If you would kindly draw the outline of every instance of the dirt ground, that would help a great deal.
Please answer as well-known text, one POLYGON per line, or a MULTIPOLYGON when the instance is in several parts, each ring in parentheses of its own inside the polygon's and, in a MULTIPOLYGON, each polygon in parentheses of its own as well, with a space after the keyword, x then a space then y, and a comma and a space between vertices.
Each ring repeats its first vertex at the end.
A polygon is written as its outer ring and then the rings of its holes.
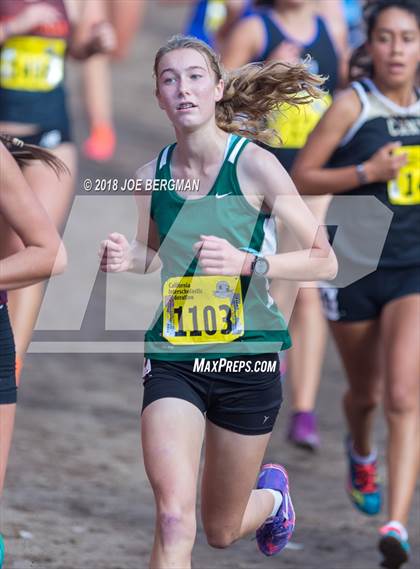
MULTIPOLYGON (((142 395, 140 384, 141 353, 117 353, 111 348, 98 353, 33 353, 28 356, 22 380, 16 426, 1 522, 7 548, 6 569, 146 569, 152 540, 154 512, 151 491, 144 472, 139 443, 139 409, 142 395)), ((253 539, 245 540, 224 551, 209 549, 200 526, 194 553, 194 567, 198 569, 241 569, 289 567, 299 569, 372 569, 379 566, 379 556, 376 550, 377 528, 386 520, 384 515, 374 520, 360 516, 348 502, 344 491, 345 469, 342 446, 344 430, 340 399, 344 388, 343 374, 333 346, 329 344, 318 407, 323 444, 319 454, 309 454, 288 446, 284 437, 288 408, 287 399, 282 409, 266 458, 282 462, 289 470, 297 516, 297 527, 291 547, 277 557, 269 559, 260 554, 253 539)), ((145 25, 138 34, 129 60, 114 65, 114 104, 119 143, 117 155, 112 163, 98 166, 81 159, 80 178, 131 176, 136 168, 153 157, 160 148, 173 138, 152 97, 151 71, 153 54, 164 38, 181 29, 186 9, 165 9, 150 1, 145 25)), ((105 276, 99 274, 81 332, 35 332, 33 352, 41 351, 40 343, 51 344, 52 340, 102 343, 121 339, 137 342, 141 337, 134 332, 120 336, 104 331, 105 276)), ((76 137, 80 141, 87 130, 81 104, 80 77, 73 66, 70 73, 76 137)), ((410 521, 412 556, 407 569, 420 568, 420 494, 418 490, 410 521)), ((377 440, 380 450, 381 473, 385 476, 383 419, 377 421, 377 440)), ((77 194, 83 195, 81 184, 77 194)))

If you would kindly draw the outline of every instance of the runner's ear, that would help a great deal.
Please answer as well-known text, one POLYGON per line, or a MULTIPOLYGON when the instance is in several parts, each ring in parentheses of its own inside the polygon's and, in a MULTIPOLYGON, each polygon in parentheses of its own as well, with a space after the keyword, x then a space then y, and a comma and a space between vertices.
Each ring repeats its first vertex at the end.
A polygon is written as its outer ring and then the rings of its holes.
POLYGON ((215 98, 216 102, 218 102, 223 98, 224 88, 224 82, 221 78, 217 84, 216 83, 215 90, 215 94, 216 94, 215 98))

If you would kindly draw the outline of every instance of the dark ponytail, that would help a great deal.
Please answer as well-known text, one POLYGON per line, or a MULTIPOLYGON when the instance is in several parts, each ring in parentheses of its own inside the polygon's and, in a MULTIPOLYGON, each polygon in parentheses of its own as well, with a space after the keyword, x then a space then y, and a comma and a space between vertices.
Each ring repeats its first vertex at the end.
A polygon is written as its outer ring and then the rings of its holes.
POLYGON ((12 155, 18 164, 20 168, 22 168, 32 161, 37 160, 41 161, 53 170, 57 176, 70 173, 67 167, 63 162, 48 151, 38 146, 25 143, 18 138, 0 132, 0 140, 12 155))
POLYGON ((349 62, 349 81, 355 81, 360 79, 364 77, 373 77, 373 66, 372 61, 367 49, 367 42, 364 42, 352 52, 349 62))

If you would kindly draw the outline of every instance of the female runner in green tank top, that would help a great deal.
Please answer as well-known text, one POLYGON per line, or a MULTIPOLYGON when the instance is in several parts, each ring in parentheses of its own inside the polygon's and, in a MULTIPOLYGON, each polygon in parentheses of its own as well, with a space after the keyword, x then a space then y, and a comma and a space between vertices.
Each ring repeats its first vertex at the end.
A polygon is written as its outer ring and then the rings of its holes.
POLYGON ((281 389, 276 352, 290 344, 282 317, 267 293, 269 279, 333 279, 337 263, 322 232, 281 165, 270 153, 241 136, 262 139, 272 134, 265 128, 266 118, 272 108, 291 100, 303 102, 318 94, 319 78, 309 74, 304 65, 288 66, 280 63, 252 64, 225 76, 213 51, 197 39, 176 36, 160 49, 155 60, 156 92, 158 102, 175 128, 177 143, 164 149, 157 158, 136 172, 144 187, 137 197, 139 219, 137 236, 131 245, 122 234, 113 233, 101 245, 102 270, 150 272, 162 266, 162 305, 146 336, 147 363, 141 429, 145 467, 155 495, 157 518, 150 567, 190 567, 196 531, 196 493, 200 456, 205 437, 206 446, 201 497, 202 520, 209 544, 220 549, 256 529, 258 547, 266 555, 274 555, 286 545, 294 526, 294 514, 288 489, 287 475, 280 465, 265 465, 253 490, 281 400, 281 389), (271 213, 280 217, 294 230, 302 249, 288 254, 270 254, 266 236, 271 213), (145 191, 152 184, 155 191, 145 191))

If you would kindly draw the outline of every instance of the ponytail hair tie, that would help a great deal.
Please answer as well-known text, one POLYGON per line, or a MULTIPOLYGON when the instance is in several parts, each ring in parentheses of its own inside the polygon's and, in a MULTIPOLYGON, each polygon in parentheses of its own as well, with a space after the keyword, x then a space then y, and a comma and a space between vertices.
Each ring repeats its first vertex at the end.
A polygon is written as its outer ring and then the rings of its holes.
POLYGON ((23 148, 24 147, 24 143, 21 139, 14 137, 11 142, 12 142, 13 145, 19 147, 19 148, 23 148))

